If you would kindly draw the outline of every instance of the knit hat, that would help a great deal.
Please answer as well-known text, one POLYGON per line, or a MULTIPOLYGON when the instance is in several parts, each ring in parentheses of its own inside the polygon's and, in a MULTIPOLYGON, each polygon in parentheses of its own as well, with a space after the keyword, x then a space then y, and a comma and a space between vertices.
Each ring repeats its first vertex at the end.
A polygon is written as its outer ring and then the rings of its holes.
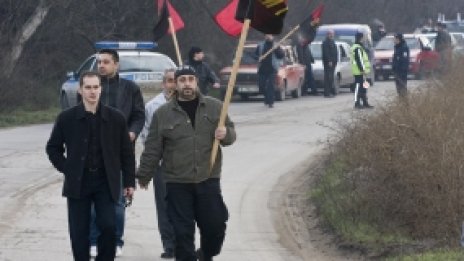
POLYGON ((179 76, 186 75, 192 75, 196 76, 196 72, 194 68, 192 66, 188 65, 184 65, 177 68, 175 72, 175 78, 176 80, 179 76))
POLYGON ((200 47, 192 46, 188 54, 189 59, 192 60, 193 60, 194 55, 197 53, 203 52, 203 51, 200 47))

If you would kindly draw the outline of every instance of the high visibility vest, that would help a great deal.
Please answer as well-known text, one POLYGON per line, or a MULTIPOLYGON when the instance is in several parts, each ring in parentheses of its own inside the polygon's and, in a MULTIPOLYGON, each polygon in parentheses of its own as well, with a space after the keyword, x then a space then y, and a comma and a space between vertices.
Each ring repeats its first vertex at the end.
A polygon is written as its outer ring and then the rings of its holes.
POLYGON ((355 57, 355 51, 358 47, 361 51, 362 61, 364 65, 364 72, 367 74, 369 74, 371 69, 371 66, 368 55, 365 50, 361 45, 357 44, 353 44, 353 45, 350 52, 352 65, 352 71, 353 75, 361 75, 363 74, 359 68, 356 62, 355 57))

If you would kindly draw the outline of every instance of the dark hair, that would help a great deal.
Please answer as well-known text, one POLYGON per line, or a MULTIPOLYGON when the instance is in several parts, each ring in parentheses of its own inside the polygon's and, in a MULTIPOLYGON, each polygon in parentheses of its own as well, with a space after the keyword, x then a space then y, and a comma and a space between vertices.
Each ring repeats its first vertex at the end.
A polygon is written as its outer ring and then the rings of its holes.
POLYGON ((356 43, 360 43, 362 39, 364 36, 365 35, 361 32, 357 32, 355 35, 355 41, 356 43))
POLYGON ((176 68, 169 68, 165 70, 163 76, 163 80, 162 80, 165 84, 166 80, 166 74, 172 72, 175 74, 176 70, 176 68))
POLYGON ((113 59, 115 62, 119 62, 119 56, 116 50, 112 49, 102 49, 97 52, 100 54, 107 54, 111 55, 113 59))
POLYGON ((98 73, 93 71, 85 71, 80 74, 79 81, 79 86, 82 87, 83 85, 84 78, 89 77, 87 78, 92 77, 97 77, 99 80, 100 82, 100 77, 98 73))

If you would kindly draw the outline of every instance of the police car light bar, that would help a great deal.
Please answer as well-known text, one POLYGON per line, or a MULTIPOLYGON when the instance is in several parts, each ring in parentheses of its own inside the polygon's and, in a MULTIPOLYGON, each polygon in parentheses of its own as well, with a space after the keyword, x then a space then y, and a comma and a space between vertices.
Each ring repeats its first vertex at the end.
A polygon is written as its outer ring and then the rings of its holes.
POLYGON ((107 41, 101 41, 95 43, 95 48, 98 49, 116 49, 137 50, 148 50, 153 49, 157 47, 157 44, 153 42, 145 41, 147 42, 127 42, 107 41))

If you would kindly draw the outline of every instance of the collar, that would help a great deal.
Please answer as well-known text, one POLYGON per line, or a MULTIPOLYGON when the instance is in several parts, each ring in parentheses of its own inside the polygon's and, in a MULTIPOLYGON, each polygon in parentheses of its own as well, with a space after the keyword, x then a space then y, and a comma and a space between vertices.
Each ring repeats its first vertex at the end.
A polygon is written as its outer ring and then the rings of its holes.
MULTIPOLYGON (((108 107, 99 102, 98 107, 97 105, 97 110, 96 114, 100 114, 101 118, 106 121, 108 120, 108 107)), ((77 107, 76 118, 78 119, 82 119, 86 117, 86 111, 83 102, 81 102, 75 107, 77 107)))
POLYGON ((105 76, 102 76, 101 79, 102 82, 106 82, 111 83, 118 82, 120 77, 118 73, 116 73, 115 76, 110 78, 105 76))

